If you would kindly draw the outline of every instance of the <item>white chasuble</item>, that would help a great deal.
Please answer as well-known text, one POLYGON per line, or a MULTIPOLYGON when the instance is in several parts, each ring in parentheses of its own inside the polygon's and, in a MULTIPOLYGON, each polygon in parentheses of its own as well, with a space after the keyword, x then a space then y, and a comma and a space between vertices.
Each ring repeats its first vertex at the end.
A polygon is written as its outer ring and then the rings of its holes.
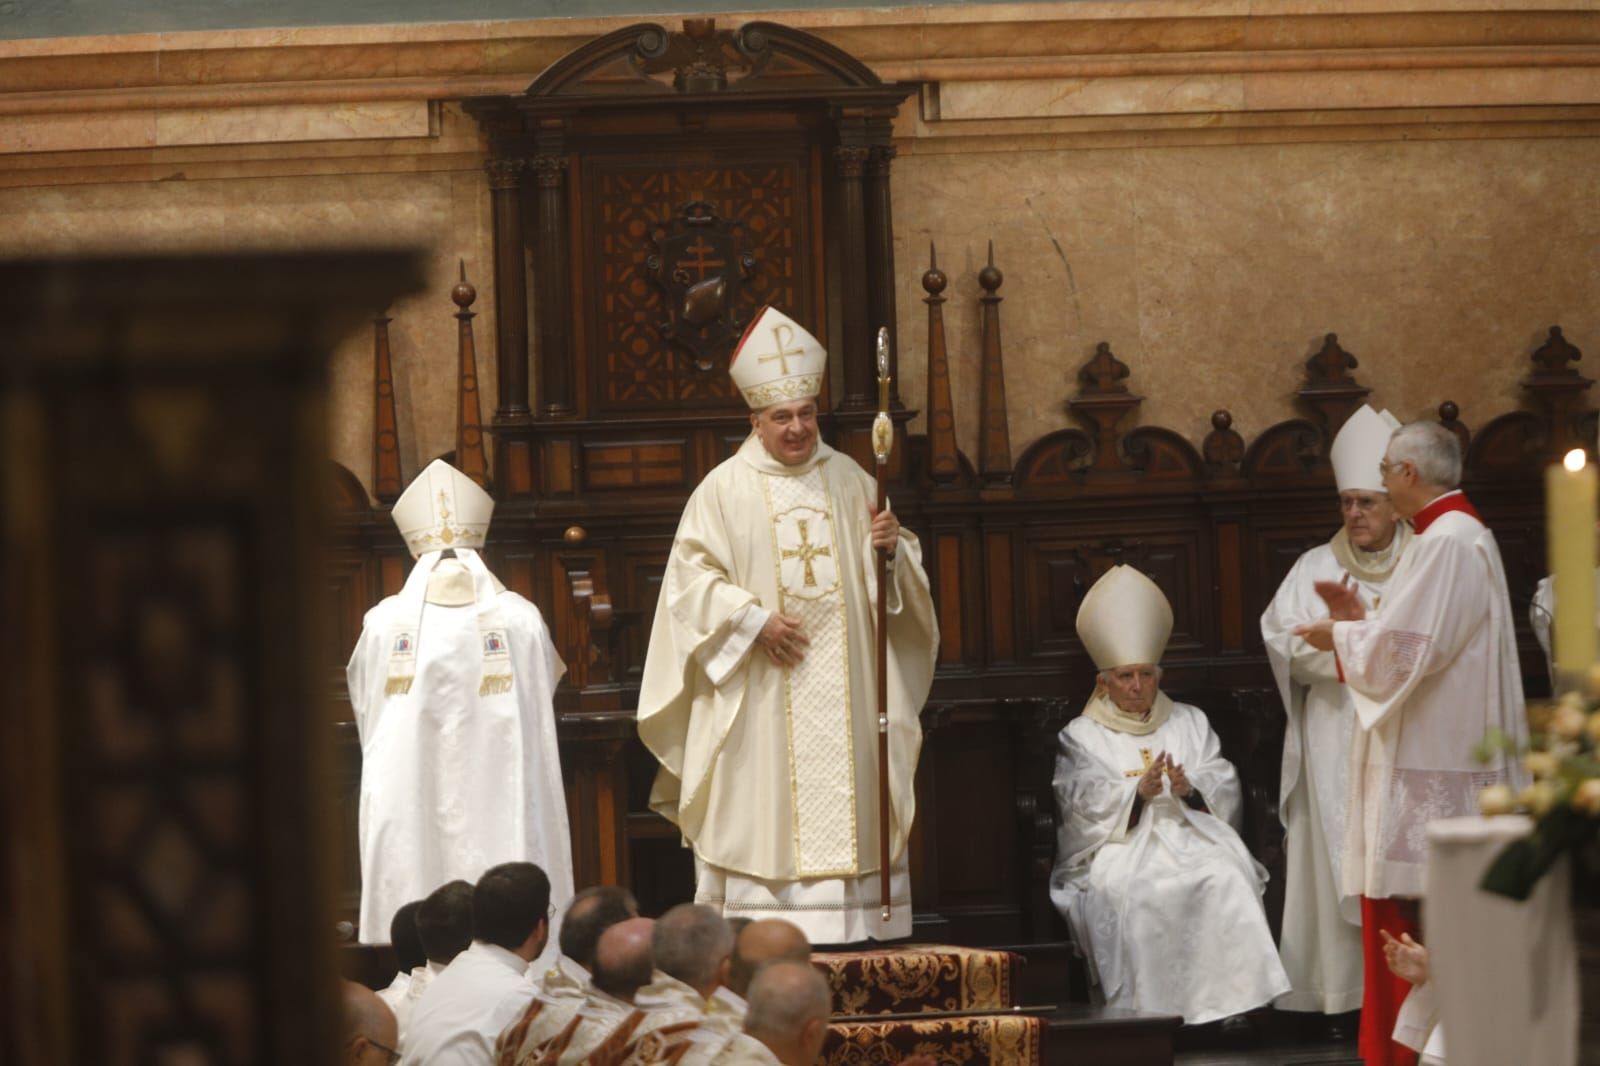
POLYGON ((1201 1024, 1264 1006, 1289 988, 1261 903, 1267 872, 1253 860, 1235 830, 1242 806, 1239 782, 1204 714, 1192 705, 1173 703, 1166 721, 1146 735, 1116 731, 1083 715, 1061 731, 1053 785, 1061 818, 1056 864, 1050 881, 1050 897, 1067 921, 1107 1006, 1178 1015, 1188 1024, 1201 1024), (1212 813, 1196 810, 1172 795, 1164 778, 1162 794, 1145 803, 1136 825, 1129 827, 1139 776, 1164 751, 1180 764, 1212 813))
POLYGON ((660 762, 651 807, 677 824, 696 857, 697 900, 739 917, 781 916, 800 926, 816 944, 907 935, 911 929, 906 844, 915 809, 912 785, 921 738, 918 716, 932 680, 938 630, 915 536, 903 530, 890 576, 888 676, 893 920, 887 927, 879 921, 874 559, 868 531, 875 484, 854 461, 821 443, 808 461, 788 467, 772 459, 754 435, 699 485, 686 505, 667 566, 651 634, 638 710, 640 737, 660 762), (754 640, 772 610, 800 619, 810 641, 801 664, 788 669, 773 662, 754 640))
POLYGON ((1409 527, 1401 524, 1386 552, 1366 553, 1350 545, 1342 529, 1332 542, 1308 550, 1296 561, 1261 618, 1262 635, 1287 716, 1280 780, 1279 815, 1285 830, 1286 882, 1280 953, 1293 989, 1275 1005, 1280 1009, 1340 1013, 1361 1007, 1363 966, 1359 897, 1341 891, 1341 871, 1355 715, 1349 692, 1339 678, 1333 653, 1319 651, 1292 634, 1295 627, 1327 616, 1327 606, 1314 590, 1315 581, 1348 582, 1356 587, 1367 611, 1379 606, 1385 582, 1410 539, 1409 527))
POLYGON ((1473 759, 1473 747, 1493 728, 1523 742, 1528 734, 1509 598, 1496 541, 1457 491, 1426 506, 1415 518, 1416 535, 1393 572, 1378 610, 1361 621, 1338 621, 1333 626, 1334 644, 1357 716, 1342 867, 1343 891, 1375 898, 1422 896, 1427 856, 1427 825, 1434 820, 1476 814, 1478 792, 1492 783, 1520 784, 1520 771, 1502 755, 1486 766, 1473 759))
POLYGON ((557 913, 573 893, 570 836, 550 697, 565 670, 536 606, 497 583, 475 551, 459 548, 455 556, 471 575, 472 590, 461 607, 427 602, 429 579, 442 553, 422 554, 399 595, 387 597, 367 613, 360 638, 347 667, 348 689, 363 749, 358 825, 361 871, 360 939, 365 942, 385 941, 396 909, 457 878, 475 882, 490 866, 509 861, 532 861, 547 872, 557 913))

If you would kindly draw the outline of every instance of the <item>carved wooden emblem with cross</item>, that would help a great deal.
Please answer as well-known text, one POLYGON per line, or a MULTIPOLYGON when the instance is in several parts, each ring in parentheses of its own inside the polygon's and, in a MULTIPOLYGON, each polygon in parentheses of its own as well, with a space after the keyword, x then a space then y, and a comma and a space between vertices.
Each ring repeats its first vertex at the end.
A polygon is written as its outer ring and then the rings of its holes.
POLYGON ((744 228, 738 221, 721 219, 709 202, 696 200, 681 205, 675 217, 654 227, 648 235, 652 251, 645 261, 649 278, 662 295, 664 316, 658 325, 664 337, 690 354, 702 372, 725 361, 744 328, 746 311, 741 297, 743 287, 757 267, 755 257, 744 250, 744 228))

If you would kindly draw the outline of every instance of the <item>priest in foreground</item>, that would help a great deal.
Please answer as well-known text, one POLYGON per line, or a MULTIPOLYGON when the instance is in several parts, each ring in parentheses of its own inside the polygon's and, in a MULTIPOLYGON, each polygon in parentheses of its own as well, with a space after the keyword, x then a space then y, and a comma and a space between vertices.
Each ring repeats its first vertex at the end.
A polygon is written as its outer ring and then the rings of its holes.
POLYGON ((816 415, 827 353, 804 328, 768 307, 754 318, 731 358, 729 372, 751 409, 751 435, 697 487, 686 505, 666 567, 650 639, 638 707, 638 733, 660 764, 650 805, 679 827, 696 860, 696 900, 732 917, 789 919, 817 944, 906 937, 912 928, 906 843, 914 814, 913 778, 921 740, 918 716, 932 681, 938 631, 918 543, 887 509, 875 514, 874 481, 854 461, 820 441, 816 415), (887 600, 891 919, 880 916, 874 551, 890 552, 887 600))
POLYGON ((1174 622, 1171 607, 1161 590, 1138 569, 1117 565, 1090 588, 1077 615, 1077 632, 1099 671, 1095 690, 1084 711, 1060 733, 1054 785, 1061 821, 1050 897, 1068 922, 1104 1004, 1143 1012, 1181 1015, 1186 1024, 1209 1023, 1267 1005, 1290 989, 1261 904, 1267 873, 1250 855, 1236 831, 1241 811, 1240 783, 1203 711, 1171 700, 1160 688, 1159 664, 1174 622))
POLYGON ((1382 936, 1421 938, 1419 907, 1427 861, 1427 826, 1431 821, 1476 814, 1478 792, 1493 784, 1519 785, 1514 764, 1503 754, 1486 766, 1474 760, 1473 748, 1491 730, 1500 730, 1522 747, 1528 732, 1506 579, 1495 539, 1460 489, 1461 455, 1456 437, 1437 423, 1406 424, 1392 434, 1380 466, 1383 485, 1399 515, 1411 520, 1416 534, 1389 581, 1382 602, 1370 613, 1353 588, 1334 582, 1318 583, 1317 590, 1330 607, 1330 618, 1299 626, 1296 632, 1316 649, 1334 651, 1357 717, 1348 818, 1342 867, 1343 891, 1361 895, 1366 964, 1360 1047, 1366 1066, 1410 1066, 1415 1053, 1390 1038, 1409 984, 1389 973, 1382 954, 1382 936))
POLYGON ((1330 541, 1307 550, 1294 564, 1261 618, 1261 632, 1287 715, 1280 788, 1279 815, 1285 829, 1286 881, 1280 952, 1293 989, 1276 1004, 1279 1009, 1337 1014, 1359 1009, 1362 1000, 1363 964, 1359 896, 1343 891, 1341 878, 1350 758, 1355 721, 1350 693, 1339 677, 1333 654, 1312 647, 1294 635, 1295 627, 1328 616, 1328 607, 1314 589, 1317 582, 1345 583, 1355 589, 1369 610, 1377 605, 1412 533, 1399 519, 1381 483, 1378 466, 1398 421, 1363 404, 1343 423, 1330 448, 1342 523, 1330 541))

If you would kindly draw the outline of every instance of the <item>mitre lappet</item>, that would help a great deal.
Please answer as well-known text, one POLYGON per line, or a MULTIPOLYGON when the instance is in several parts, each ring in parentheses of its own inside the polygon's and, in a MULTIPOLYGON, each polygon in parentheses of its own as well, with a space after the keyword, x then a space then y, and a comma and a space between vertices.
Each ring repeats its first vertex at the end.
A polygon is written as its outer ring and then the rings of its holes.
POLYGON ((761 308, 749 323, 730 357, 729 374, 750 408, 758 411, 774 404, 814 398, 820 393, 828 354, 816 338, 787 315, 768 305, 761 308))
MULTIPOLYGON (((391 516, 413 557, 423 585, 418 589, 416 576, 409 580, 401 597, 414 601, 417 615, 423 603, 448 607, 464 607, 475 603, 487 609, 504 587, 485 565, 477 552, 485 543, 495 504, 493 498, 475 482, 445 461, 435 459, 410 484, 392 508, 391 516)), ((391 634, 390 670, 386 691, 393 694, 408 692, 416 669, 419 634, 419 618, 401 617, 391 634)), ((484 673, 480 683, 480 695, 509 691, 512 681, 508 649, 503 634, 497 634, 491 625, 483 634, 484 673)))

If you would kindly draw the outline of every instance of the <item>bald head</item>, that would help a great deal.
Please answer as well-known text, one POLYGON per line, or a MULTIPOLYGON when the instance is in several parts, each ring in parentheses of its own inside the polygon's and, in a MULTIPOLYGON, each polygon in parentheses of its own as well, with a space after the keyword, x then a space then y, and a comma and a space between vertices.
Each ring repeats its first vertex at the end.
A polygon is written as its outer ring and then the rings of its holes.
POLYGON ((735 939, 728 984, 731 990, 741 996, 745 996, 756 972, 765 964, 776 961, 809 962, 811 946, 804 932, 792 923, 779 919, 762 919, 745 924, 735 939))
POLYGON ((343 1006, 342 1053, 344 1066, 358 1066, 365 1063, 385 1063, 389 1060, 385 1049, 394 1049, 398 1041, 396 1020, 390 1008, 371 990, 355 982, 345 981, 342 985, 343 1006))
POLYGON ((749 986, 744 1031, 765 1045, 786 1066, 814 1066, 826 1035, 831 1006, 831 994, 827 982, 819 972, 808 963, 777 961, 762 967, 749 986))
POLYGON ((596 886, 582 890, 574 896, 566 912, 559 938, 560 951, 587 970, 593 971, 595 950, 599 937, 613 925, 638 916, 637 902, 628 890, 615 886, 596 886))
POLYGON ((614 925, 602 932, 596 946, 592 982, 596 988, 619 999, 631 1002, 635 992, 651 980, 654 963, 651 947, 654 921, 646 918, 633 918, 614 925))
POLYGON ((688 903, 672 907, 656 923, 653 932, 652 947, 655 967, 692 987, 703 996, 710 996, 728 978, 728 964, 733 946, 733 934, 728 924, 718 912, 707 906, 688 903))

